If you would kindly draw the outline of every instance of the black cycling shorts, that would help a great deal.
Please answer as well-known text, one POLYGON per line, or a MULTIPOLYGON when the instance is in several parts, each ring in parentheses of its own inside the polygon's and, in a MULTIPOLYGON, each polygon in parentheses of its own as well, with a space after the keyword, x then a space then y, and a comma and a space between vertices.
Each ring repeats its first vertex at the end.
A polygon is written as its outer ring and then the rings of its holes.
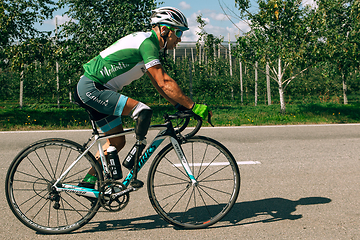
POLYGON ((106 132, 122 124, 121 116, 124 108, 126 104, 128 97, 124 95, 118 93, 107 88, 101 84, 93 81, 85 76, 82 76, 79 81, 76 88, 74 96, 76 102, 90 113, 90 117, 94 120, 101 131, 106 132))

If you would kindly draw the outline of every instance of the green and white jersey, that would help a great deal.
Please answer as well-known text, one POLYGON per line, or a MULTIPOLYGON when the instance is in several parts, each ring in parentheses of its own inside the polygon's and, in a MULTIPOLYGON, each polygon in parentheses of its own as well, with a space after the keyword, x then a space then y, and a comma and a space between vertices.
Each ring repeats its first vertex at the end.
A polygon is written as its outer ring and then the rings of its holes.
POLYGON ((158 39, 156 34, 153 30, 150 32, 137 32, 126 36, 120 39, 113 44, 87 63, 83 65, 85 71, 84 75, 94 81, 104 85, 109 88, 116 91, 121 90, 124 86, 129 84, 133 81, 140 78, 146 71, 150 67, 160 64, 159 57, 159 52, 160 48, 158 39))

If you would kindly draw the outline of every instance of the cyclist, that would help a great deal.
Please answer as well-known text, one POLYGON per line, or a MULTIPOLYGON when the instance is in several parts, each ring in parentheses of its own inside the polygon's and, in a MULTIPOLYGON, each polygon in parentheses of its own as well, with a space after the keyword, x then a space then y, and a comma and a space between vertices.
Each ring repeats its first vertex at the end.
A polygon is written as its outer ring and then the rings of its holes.
MULTIPOLYGON (((178 109, 190 109, 205 120, 210 112, 207 105, 197 104, 184 94, 177 84, 164 70, 159 60, 159 53, 160 49, 173 49, 181 40, 183 32, 189 29, 186 18, 180 10, 172 7, 161 7, 153 11, 151 18, 152 30, 149 32, 138 32, 125 36, 103 51, 84 65, 84 74, 80 79, 77 85, 75 93, 75 101, 90 112, 91 116, 101 130, 105 135, 123 131, 121 116, 129 116, 136 121, 135 132, 137 141, 142 141, 147 133, 151 121, 152 111, 146 104, 118 93, 124 86, 139 78, 145 73, 148 75, 152 83, 159 93, 173 105, 178 109)), ((103 146, 104 154, 107 155, 106 149, 111 145, 119 151, 125 146, 125 136, 108 139, 103 146)), ((94 170, 91 169, 79 186, 89 187, 93 187, 97 179, 94 170)), ((99 151, 96 155, 97 160, 99 160, 99 151)))

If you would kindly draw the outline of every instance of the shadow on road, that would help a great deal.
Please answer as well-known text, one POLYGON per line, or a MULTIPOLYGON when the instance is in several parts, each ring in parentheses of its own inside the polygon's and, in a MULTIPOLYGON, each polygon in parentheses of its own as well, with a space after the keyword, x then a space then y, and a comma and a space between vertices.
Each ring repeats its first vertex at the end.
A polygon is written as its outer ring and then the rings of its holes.
POLYGON ((294 201, 282 198, 272 198, 260 200, 245 202, 237 203, 231 211, 222 221, 228 221, 233 224, 240 225, 251 224, 259 222, 271 222, 283 220, 296 220, 304 217, 300 214, 294 214, 297 206, 302 205, 311 205, 331 203, 331 199, 327 198, 319 197, 308 197, 306 198, 302 198, 296 201, 294 201), (251 221, 250 219, 261 215, 263 220, 259 220, 251 221), (241 221, 245 220, 247 219, 249 220, 243 223, 241 221))
MULTIPOLYGON (((313 205, 330 203, 332 199, 321 197, 308 197, 294 201, 282 198, 272 198, 260 200, 236 203, 233 208, 220 222, 226 225, 218 226, 215 225, 209 228, 225 227, 258 223, 265 223, 286 220, 297 220, 304 216, 300 214, 294 214, 298 205, 313 205), (260 215, 262 220, 257 220, 260 215), (253 221, 252 218, 256 218, 253 221)), ((84 227, 73 233, 74 234, 89 232, 95 232, 119 230, 143 230, 167 227, 174 227, 162 220, 160 216, 156 215, 151 215, 138 218, 124 219, 96 222, 91 222, 84 226, 84 227)))

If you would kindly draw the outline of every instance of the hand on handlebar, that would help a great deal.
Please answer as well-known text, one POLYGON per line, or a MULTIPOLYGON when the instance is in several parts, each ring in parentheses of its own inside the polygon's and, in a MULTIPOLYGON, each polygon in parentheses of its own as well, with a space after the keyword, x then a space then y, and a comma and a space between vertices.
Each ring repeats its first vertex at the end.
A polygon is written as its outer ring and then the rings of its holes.
MULTIPOLYGON (((211 121, 211 116, 212 118, 213 114, 211 110, 209 110, 208 106, 204 104, 194 104, 193 109, 192 107, 191 111, 200 117, 204 120, 207 118, 208 123, 212 126, 214 127, 214 126, 211 121)), ((174 106, 177 110, 184 112, 190 110, 188 109, 178 103, 174 106)))
POLYGON ((214 126, 211 121, 211 118, 213 115, 212 111, 209 111, 208 115, 208 119, 207 120, 209 124, 213 127, 214 127, 214 126))
POLYGON ((203 120, 207 120, 212 127, 214 125, 211 122, 212 112, 207 105, 203 104, 197 104, 195 103, 192 109, 192 110, 196 115, 200 116, 203 120))
POLYGON ((180 104, 178 103, 174 106, 177 110, 182 111, 183 111, 190 110, 180 104))

